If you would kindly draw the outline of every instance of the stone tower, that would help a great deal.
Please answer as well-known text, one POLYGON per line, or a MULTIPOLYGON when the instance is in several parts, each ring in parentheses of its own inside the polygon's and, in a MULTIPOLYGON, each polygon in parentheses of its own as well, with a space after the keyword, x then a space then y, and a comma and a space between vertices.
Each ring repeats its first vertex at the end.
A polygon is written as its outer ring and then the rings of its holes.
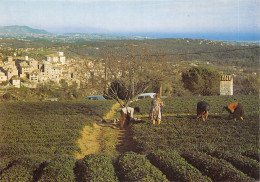
POLYGON ((220 79, 220 95, 233 95, 233 79, 232 75, 222 75, 220 79))

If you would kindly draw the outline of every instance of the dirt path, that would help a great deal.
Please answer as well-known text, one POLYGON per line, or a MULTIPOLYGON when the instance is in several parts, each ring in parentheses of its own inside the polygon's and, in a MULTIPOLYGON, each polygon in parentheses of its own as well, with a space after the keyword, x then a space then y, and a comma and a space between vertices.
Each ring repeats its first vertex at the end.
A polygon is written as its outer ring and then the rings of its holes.
POLYGON ((120 105, 117 103, 112 106, 110 111, 104 118, 108 123, 98 122, 94 123, 93 127, 89 126, 85 126, 82 132, 82 137, 77 141, 82 152, 74 154, 76 158, 79 159, 83 158, 85 155, 99 153, 106 153, 113 157, 117 156, 121 153, 128 151, 135 151, 135 144, 132 136, 129 130, 120 130, 118 124, 110 123, 111 119, 119 119, 119 115, 117 115, 120 109, 120 105))

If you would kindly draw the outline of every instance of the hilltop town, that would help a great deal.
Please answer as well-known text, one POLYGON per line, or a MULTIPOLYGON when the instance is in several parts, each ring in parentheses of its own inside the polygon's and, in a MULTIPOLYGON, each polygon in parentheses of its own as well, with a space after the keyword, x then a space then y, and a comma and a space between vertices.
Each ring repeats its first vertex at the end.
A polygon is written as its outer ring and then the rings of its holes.
POLYGON ((93 75, 96 70, 91 70, 92 65, 92 61, 88 60, 76 59, 67 59, 63 52, 59 52, 47 55, 43 60, 37 60, 28 56, 20 57, 16 57, 16 53, 14 53, 14 56, 8 56, 4 59, 1 59, 5 55, 1 54, 0 55, 0 84, 2 88, 10 88, 14 87, 19 88, 23 86, 31 88, 36 88, 40 84, 51 82, 59 84, 62 80, 66 81, 70 85, 75 82, 79 88, 80 86, 85 87, 81 84, 93 75), (88 66, 89 70, 85 72, 81 75, 82 72, 78 69, 83 67, 83 64, 88 66), (81 79, 84 75, 84 80, 81 79))

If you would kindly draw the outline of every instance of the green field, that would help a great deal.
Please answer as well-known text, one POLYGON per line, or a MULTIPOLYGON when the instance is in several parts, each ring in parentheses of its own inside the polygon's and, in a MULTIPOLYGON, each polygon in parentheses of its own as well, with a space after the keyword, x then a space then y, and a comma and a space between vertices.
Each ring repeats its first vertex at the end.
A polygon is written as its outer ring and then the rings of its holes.
POLYGON ((73 157, 74 153, 80 150, 76 142, 81 136, 80 132, 85 125, 92 125, 94 121, 99 121, 110 109, 115 102, 109 101, 65 102, 13 102, 0 104, 1 116, 0 122, 1 126, 0 151, 0 181, 119 181, 236 181, 252 181, 259 180, 259 101, 258 96, 213 96, 211 97, 181 97, 164 99, 163 117, 161 125, 153 125, 147 117, 150 109, 151 100, 141 100, 131 105, 141 107, 141 115, 137 116, 141 118, 146 122, 131 125, 133 137, 136 143, 138 152, 126 153, 113 160, 111 156, 101 154, 89 155, 78 161, 73 157), (245 117, 243 121, 226 120, 228 113, 222 110, 223 107, 235 101, 240 102, 245 108, 245 117), (201 100, 207 101, 211 106, 208 120, 204 122, 196 120, 196 103, 201 100))

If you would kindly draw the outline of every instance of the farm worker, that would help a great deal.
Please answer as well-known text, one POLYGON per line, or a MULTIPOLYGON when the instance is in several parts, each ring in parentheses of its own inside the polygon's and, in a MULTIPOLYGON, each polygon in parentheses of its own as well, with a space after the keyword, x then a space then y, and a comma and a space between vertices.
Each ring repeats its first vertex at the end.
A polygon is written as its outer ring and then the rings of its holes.
POLYGON ((201 117, 204 122, 208 117, 208 111, 210 110, 210 106, 207 102, 203 101, 201 101, 197 103, 197 119, 199 119, 201 117))
POLYGON ((123 129, 129 125, 131 120, 133 120, 133 114, 136 112, 140 112, 140 111, 139 107, 133 107, 135 108, 129 107, 125 107, 121 109, 120 127, 120 129, 123 129))
POLYGON ((156 94, 156 98, 152 101, 150 113, 150 118, 152 121, 154 125, 156 120, 157 121, 159 125, 161 123, 162 115, 162 111, 161 107, 164 106, 163 102, 160 98, 160 94, 158 93, 156 94))
POLYGON ((233 118, 236 122, 237 119, 239 119, 243 120, 244 112, 244 110, 242 104, 238 103, 239 102, 236 102, 232 103, 225 107, 223 108, 225 109, 230 113, 228 117, 229 120, 231 117, 232 114, 233 116, 233 118))

